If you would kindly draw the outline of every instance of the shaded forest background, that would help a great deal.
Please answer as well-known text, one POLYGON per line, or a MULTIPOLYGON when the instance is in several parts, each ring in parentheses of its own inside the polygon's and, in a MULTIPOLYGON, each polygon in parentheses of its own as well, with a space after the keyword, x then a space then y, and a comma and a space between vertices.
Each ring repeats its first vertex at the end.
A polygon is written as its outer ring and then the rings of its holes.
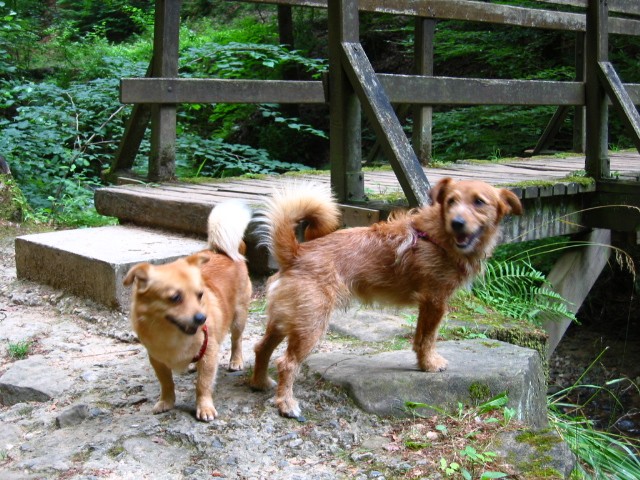
MULTIPOLYGON (((92 209, 93 189, 102 184, 101 174, 109 165, 119 144, 130 107, 119 104, 119 78, 144 76, 152 54, 154 6, 153 0, 15 0, 0 2, 0 153, 7 161, 25 197, 24 216, 69 225, 91 225, 106 222, 92 209)), ((306 106, 291 110, 275 105, 194 104, 178 107, 177 173, 181 177, 208 176, 219 177, 252 173, 270 173, 328 167, 328 109, 324 106, 306 106)), ((294 51, 278 44, 276 6, 206 0, 184 0, 181 13, 180 50, 180 77, 281 78, 284 71, 294 69, 301 78, 318 78, 326 69, 326 11, 308 8, 294 9, 296 43, 294 51)), ((435 47, 435 74, 444 76, 565 80, 574 79, 574 34, 463 22, 443 21, 437 24, 435 47)), ((517 155, 534 146, 556 107, 497 107, 436 108, 434 115, 434 159, 440 163, 473 158, 494 160, 517 155)), ((361 40, 377 72, 412 73, 413 19, 365 13, 361 18, 361 40)), ((610 42, 611 58, 624 82, 640 82, 640 39, 612 36, 610 42)), ((609 148, 618 149, 632 146, 613 114, 609 148)), ((571 148, 571 114, 553 147, 564 152, 571 148)), ((149 143, 145 139, 135 167, 144 174, 149 143)), ((364 150, 370 148, 375 138, 364 122, 364 150)), ((531 0, 514 0, 500 3, 540 6, 531 0)), ((406 122, 408 135, 412 124, 406 122)))

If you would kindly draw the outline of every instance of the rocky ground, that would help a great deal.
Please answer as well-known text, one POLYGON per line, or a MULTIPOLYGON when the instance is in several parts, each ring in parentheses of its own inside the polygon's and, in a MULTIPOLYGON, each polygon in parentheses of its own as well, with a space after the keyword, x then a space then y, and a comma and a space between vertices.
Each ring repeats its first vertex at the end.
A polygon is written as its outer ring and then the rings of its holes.
MULTIPOLYGON (((20 391, 3 393, 5 406, 0 406, 0 478, 5 479, 189 479, 217 477, 245 479, 400 478, 445 478, 440 467, 441 458, 454 462, 465 443, 460 439, 471 433, 488 443, 493 432, 481 431, 479 417, 459 418, 456 424, 435 418, 428 421, 391 420, 362 412, 342 391, 308 374, 302 375, 295 388, 306 415, 305 423, 279 417, 273 404, 272 393, 252 392, 245 384, 245 372, 230 373, 220 368, 214 401, 220 417, 209 424, 195 421, 193 374, 177 376, 177 409, 159 416, 150 413, 158 394, 158 386, 144 351, 130 332, 127 315, 44 286, 16 280, 13 252, 13 237, 26 232, 4 225, 0 245, 0 376, 12 371, 20 361, 19 378, 13 379, 20 391), (26 360, 14 360, 8 349, 24 340, 31 342, 26 360), (461 438, 446 433, 458 429, 461 438)), ((252 347, 263 332, 265 320, 260 280, 255 282, 256 297, 243 341, 246 361, 252 363, 252 347)), ((352 354, 371 353, 371 343, 346 341, 340 335, 328 335, 318 350, 352 354)), ((514 474, 512 478, 537 478, 515 472, 506 461, 495 462, 490 467, 514 474)), ((221 365, 228 363, 228 347, 221 365)))

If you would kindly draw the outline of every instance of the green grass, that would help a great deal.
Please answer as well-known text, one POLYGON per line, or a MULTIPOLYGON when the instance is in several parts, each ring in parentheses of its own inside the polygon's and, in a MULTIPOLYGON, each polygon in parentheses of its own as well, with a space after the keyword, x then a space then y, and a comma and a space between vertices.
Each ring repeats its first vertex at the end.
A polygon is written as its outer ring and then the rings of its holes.
POLYGON ((23 359, 27 357, 31 348, 32 342, 30 341, 20 341, 16 342, 9 342, 7 346, 7 352, 10 358, 14 360, 19 360, 23 359))

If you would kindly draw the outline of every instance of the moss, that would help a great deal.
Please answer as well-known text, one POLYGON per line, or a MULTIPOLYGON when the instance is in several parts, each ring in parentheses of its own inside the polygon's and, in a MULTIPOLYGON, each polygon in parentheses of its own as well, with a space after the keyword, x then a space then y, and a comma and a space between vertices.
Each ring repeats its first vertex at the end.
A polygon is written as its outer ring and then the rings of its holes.
POLYGON ((22 221, 28 209, 28 204, 21 190, 11 175, 0 174, 0 220, 6 220, 18 222, 22 221))
POLYGON ((491 392, 490 387, 486 384, 479 382, 473 382, 469 387, 469 393, 470 397, 473 402, 481 402, 486 400, 491 397, 491 392))
POLYGON ((553 459, 549 453, 554 446, 562 441, 560 437, 547 430, 541 431, 525 431, 517 435, 514 439, 520 443, 525 443, 533 447, 535 451, 527 458, 509 458, 508 460, 515 465, 526 478, 547 479, 556 479, 564 477, 557 470, 550 466, 553 459))
POLYGON ((516 441, 528 444, 535 448, 538 453, 546 453, 555 445, 562 441, 560 437, 552 433, 548 430, 543 430, 541 431, 525 431, 516 436, 516 441))

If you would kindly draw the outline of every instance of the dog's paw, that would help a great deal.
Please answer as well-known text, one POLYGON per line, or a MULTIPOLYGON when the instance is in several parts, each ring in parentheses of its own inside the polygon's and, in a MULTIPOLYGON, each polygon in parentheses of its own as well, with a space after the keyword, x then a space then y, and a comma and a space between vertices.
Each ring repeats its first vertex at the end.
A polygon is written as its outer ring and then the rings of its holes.
POLYGON ((208 422, 213 421, 218 414, 215 408, 211 402, 207 404, 198 404, 196 411, 196 418, 201 421, 208 422))
POLYGON ((295 399, 289 398, 291 399, 276 399, 276 406, 278 409, 281 416, 289 418, 293 418, 297 419, 302 418, 301 413, 301 409, 298 403, 295 399))
POLYGON ((431 372, 440 372, 446 370, 448 363, 446 359, 437 353, 432 353, 425 358, 419 360, 419 366, 421 370, 431 372))
POLYGON ((255 390, 264 391, 272 389, 278 384, 272 378, 268 377, 264 380, 258 380, 253 377, 247 382, 251 389, 255 390))
POLYGON ((243 370, 244 366, 242 359, 238 360, 234 360, 232 359, 229 364, 229 371, 239 371, 243 370))
POLYGON ((172 401, 164 400, 160 399, 154 406, 152 410, 153 414, 157 414, 165 412, 171 410, 174 406, 174 402, 172 401))

